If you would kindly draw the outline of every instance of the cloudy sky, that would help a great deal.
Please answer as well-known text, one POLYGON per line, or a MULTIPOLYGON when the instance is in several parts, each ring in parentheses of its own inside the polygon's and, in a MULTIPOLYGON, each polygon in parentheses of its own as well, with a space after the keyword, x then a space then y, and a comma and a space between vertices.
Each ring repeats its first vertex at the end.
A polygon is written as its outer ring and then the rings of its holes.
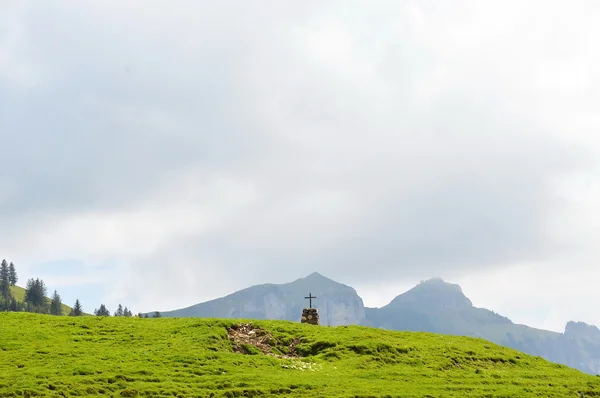
POLYGON ((253 284, 287 282, 316 271, 356 288, 368 306, 380 306, 423 279, 438 276, 460 285, 475 305, 493 309, 517 322, 560 331, 572 318, 600 325, 600 266, 600 46, 600 4, 595 1, 328 1, 168 1, 25 1, 3 0, 0 7, 0 257, 16 263, 22 281, 39 276, 69 304, 79 297, 88 312, 104 302, 111 309, 121 302, 137 312, 178 308, 224 295, 253 284))

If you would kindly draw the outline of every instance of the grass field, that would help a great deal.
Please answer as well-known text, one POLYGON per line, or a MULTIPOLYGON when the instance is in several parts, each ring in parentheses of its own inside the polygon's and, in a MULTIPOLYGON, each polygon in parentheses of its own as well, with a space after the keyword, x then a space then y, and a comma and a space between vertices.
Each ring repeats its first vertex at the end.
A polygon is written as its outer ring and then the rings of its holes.
POLYGON ((58 317, 24 313, 0 313, 0 397, 40 396, 45 397, 94 396, 130 397, 251 397, 274 396, 303 397, 600 397, 600 378, 589 375, 477 339, 411 332, 397 332, 361 327, 322 327, 282 321, 242 321, 183 318, 58 317), (229 327, 248 322, 258 329, 247 327, 228 331, 229 327))

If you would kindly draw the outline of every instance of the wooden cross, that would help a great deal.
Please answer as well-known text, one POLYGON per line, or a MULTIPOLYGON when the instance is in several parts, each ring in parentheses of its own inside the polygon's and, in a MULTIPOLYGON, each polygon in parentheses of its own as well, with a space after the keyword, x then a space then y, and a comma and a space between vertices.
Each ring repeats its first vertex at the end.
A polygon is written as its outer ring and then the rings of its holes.
POLYGON ((316 296, 312 296, 311 292, 310 294, 309 292, 309 296, 305 297, 305 299, 309 299, 309 308, 312 308, 312 299, 315 298, 316 298, 316 296))

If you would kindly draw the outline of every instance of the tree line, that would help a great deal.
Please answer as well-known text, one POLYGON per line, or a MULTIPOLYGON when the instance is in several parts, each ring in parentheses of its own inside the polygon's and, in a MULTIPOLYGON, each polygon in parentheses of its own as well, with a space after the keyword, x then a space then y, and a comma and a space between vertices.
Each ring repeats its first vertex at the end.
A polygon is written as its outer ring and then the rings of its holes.
MULTIPOLYGON (((44 281, 39 278, 28 280, 25 288, 24 301, 19 301, 14 296, 11 287, 16 286, 18 279, 16 268, 13 262, 8 263, 5 259, 0 263, 0 312, 10 311, 13 312, 29 312, 47 314, 59 316, 64 315, 62 299, 55 289, 50 300, 47 295, 48 291, 44 281)), ((76 299, 75 303, 67 315, 72 316, 80 316, 85 315, 80 299, 76 299)), ((120 303, 113 315, 116 316, 133 317, 133 313, 127 306, 123 307, 120 303)), ((110 316, 110 313, 104 304, 101 304, 99 308, 94 310, 94 315, 99 316, 110 316)), ((158 312, 156 312, 151 316, 156 319, 162 315, 158 312)), ((148 314, 138 313, 138 317, 149 318, 148 314)))
MULTIPOLYGON (((116 316, 132 317, 133 313, 125 306, 124 308, 120 303, 115 311, 113 316, 118 317, 116 316)), ((110 312, 103 303, 100 307, 94 310, 94 316, 111 316, 110 312)), ((142 318, 149 318, 148 314, 137 313, 137 317, 142 318)), ((152 314, 152 318, 158 318, 162 316, 159 312, 155 312, 152 314)))
MULTIPOLYGON (((65 315, 63 312, 62 300, 56 289, 50 299, 47 296, 48 290, 43 280, 39 278, 32 278, 27 281, 23 300, 19 301, 13 294, 11 287, 15 287, 18 280, 16 268, 13 262, 8 263, 5 258, 0 264, 0 311, 21 312, 29 312, 47 314, 60 316, 65 315)), ((84 315, 83 309, 78 298, 74 306, 67 315, 72 316, 79 316, 84 315)))

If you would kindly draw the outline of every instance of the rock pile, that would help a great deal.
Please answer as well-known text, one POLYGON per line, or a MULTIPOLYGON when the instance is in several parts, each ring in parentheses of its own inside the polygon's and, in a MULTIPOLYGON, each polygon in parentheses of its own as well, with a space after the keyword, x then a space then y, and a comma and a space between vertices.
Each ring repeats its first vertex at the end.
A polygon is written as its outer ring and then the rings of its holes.
POLYGON ((233 326, 227 330, 229 337, 233 344, 234 351, 240 353, 245 353, 244 344, 256 346, 261 351, 266 354, 271 354, 271 347, 273 340, 272 336, 264 330, 255 327, 251 324, 247 323, 248 324, 241 324, 233 326))
POLYGON ((305 308, 302 313, 301 322, 302 323, 306 323, 314 325, 319 325, 319 319, 318 310, 315 308, 305 308))
POLYGON ((279 358, 297 358, 296 347, 301 341, 301 338, 296 337, 286 346, 278 341, 268 332, 249 323, 242 324, 234 325, 227 329, 228 336, 232 343, 234 352, 242 354, 252 354, 248 350, 248 346, 254 346, 262 353, 268 355, 275 356, 279 358), (275 352, 272 351, 275 347, 275 352))

